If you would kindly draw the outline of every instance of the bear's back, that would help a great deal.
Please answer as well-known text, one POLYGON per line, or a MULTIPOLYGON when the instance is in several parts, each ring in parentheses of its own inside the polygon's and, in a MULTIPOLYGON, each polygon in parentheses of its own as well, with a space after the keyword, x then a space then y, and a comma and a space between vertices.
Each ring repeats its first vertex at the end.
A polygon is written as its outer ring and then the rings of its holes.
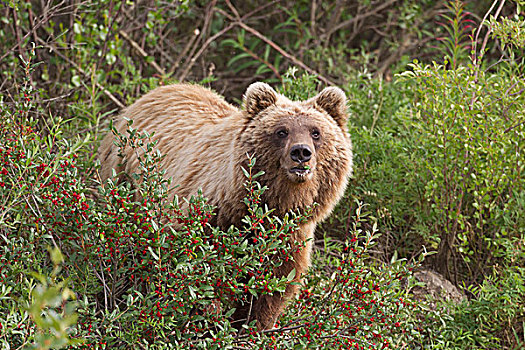
MULTIPOLYGON (((183 84, 176 84, 157 88, 148 93, 122 112, 115 124, 116 129, 122 134, 126 134, 127 122, 124 118, 133 120, 132 128, 142 132, 154 133, 151 139, 158 142, 156 147, 165 157, 161 164, 167 176, 173 178, 173 185, 179 185, 175 192, 180 196, 188 197, 197 193, 198 188, 209 194, 221 193, 226 184, 222 184, 218 179, 224 178, 224 174, 232 169, 231 165, 235 161, 233 156, 235 152, 233 142, 243 123, 242 112, 228 103, 220 96, 208 89, 197 85, 183 84)), ((103 181, 111 177, 113 167, 117 172, 124 171, 130 173, 137 172, 139 165, 137 155, 129 147, 125 151, 127 161, 125 167, 117 167, 122 160, 118 155, 118 149, 113 143, 115 138, 110 131, 103 141, 98 151, 101 164, 100 176, 103 181)))
POLYGON ((185 84, 174 84, 172 85, 164 86, 154 89, 142 97, 129 107, 122 112, 120 121, 125 127, 125 122, 121 117, 125 117, 134 121, 133 128, 141 130, 150 130, 158 133, 162 133, 166 130, 173 131, 188 129, 187 131, 192 131, 200 127, 205 127, 209 124, 215 124, 223 122, 223 118, 230 116, 239 110, 225 101, 222 97, 210 90, 197 85, 185 84))

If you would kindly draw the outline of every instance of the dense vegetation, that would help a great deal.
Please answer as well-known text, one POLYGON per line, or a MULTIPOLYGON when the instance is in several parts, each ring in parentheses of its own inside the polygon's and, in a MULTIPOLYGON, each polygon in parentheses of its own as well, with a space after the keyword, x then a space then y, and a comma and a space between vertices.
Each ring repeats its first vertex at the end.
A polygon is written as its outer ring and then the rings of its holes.
POLYGON ((0 325, 0 348, 162 349, 166 348, 239 349, 296 348, 387 349, 521 349, 525 347, 525 24, 524 1, 413 1, 409 0, 251 1, 73 1, 2 1, 0 16, 0 325), (118 174, 106 184, 98 181, 96 154, 98 143, 121 108, 156 86, 178 81, 192 81, 211 87, 236 104, 247 86, 257 79, 269 82, 290 98, 305 99, 331 83, 344 89, 349 99, 350 129, 354 145, 355 171, 347 193, 331 217, 317 229, 313 264, 299 293, 271 331, 257 332, 253 324, 239 328, 229 322, 237 302, 249 302, 252 296, 282 291, 294 276, 278 279, 270 274, 275 253, 285 258, 297 245, 287 234, 309 213, 293 213, 278 219, 258 201, 263 191, 250 168, 246 169, 246 225, 223 232, 208 223, 214 212, 202 196, 168 202, 167 191, 173 184, 156 169, 161 158, 146 135, 130 126, 127 133, 119 135, 119 142, 147 150, 138 173, 129 175, 146 179, 138 189, 117 181, 118 174), (421 285, 412 274, 420 269, 435 269, 466 294, 461 302, 452 303, 414 293, 421 285), (189 212, 182 212, 177 204, 186 199, 191 203, 189 212))

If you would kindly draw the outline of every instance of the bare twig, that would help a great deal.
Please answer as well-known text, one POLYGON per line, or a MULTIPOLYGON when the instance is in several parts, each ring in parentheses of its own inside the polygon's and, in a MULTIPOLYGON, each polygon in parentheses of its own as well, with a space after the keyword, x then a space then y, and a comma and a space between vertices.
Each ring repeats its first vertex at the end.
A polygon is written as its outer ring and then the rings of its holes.
POLYGON ((322 35, 323 39, 329 38, 333 33, 339 30, 356 22, 366 18, 375 14, 388 7, 398 0, 389 0, 376 7, 372 10, 361 14, 359 14, 352 18, 348 20, 341 22, 333 27, 324 34, 322 35))
MULTIPOLYGON (((520 122, 511 126, 504 130, 504 133, 507 133, 512 130, 521 125, 525 124, 525 121, 521 121, 523 122, 520 122)), ((516 92, 509 95, 508 92, 510 91, 510 87, 507 91, 507 96, 517 95, 521 95, 525 90, 525 88, 523 88, 520 90, 516 92)))
POLYGON ((234 15, 237 20, 241 20, 241 18, 238 12, 235 7, 231 4, 230 0, 226 0, 226 2, 231 11, 235 14, 234 15))
MULTIPOLYGON (((488 41, 489 36, 491 32, 491 28, 489 28, 484 38, 480 52, 481 56, 479 57, 482 57, 488 41)), ((494 19, 497 19, 502 9, 504 4, 505 4, 505 0, 502 0, 494 16, 494 19)))
MULTIPOLYGON (((492 4, 488 11, 485 14, 476 32, 476 35, 474 41, 474 46, 473 50, 475 54, 477 51, 477 45, 480 33, 482 28, 485 24, 485 22, 489 15, 491 13, 495 6, 498 1, 499 0, 495 0, 492 4)), ((488 40, 488 37, 491 31, 490 28, 489 28, 485 36, 480 53, 482 56, 488 40)), ((501 0, 500 5, 496 13, 496 17, 498 16, 505 2, 505 0, 501 0)), ((474 63, 478 65, 477 58, 477 57, 474 57, 474 63)))
POLYGON ((311 74, 315 75, 323 82, 328 85, 335 85, 333 82, 305 64, 293 55, 290 54, 283 49, 278 45, 255 29, 251 27, 240 21, 235 23, 237 25, 254 35, 269 45, 294 64, 303 69, 311 74))
MULTIPOLYGON (((38 37, 37 32, 35 28, 35 20, 33 12, 31 8, 29 8, 28 11, 28 17, 30 29, 34 39, 35 42, 37 40, 34 38, 38 37)), ((39 62, 40 60, 40 53, 41 52, 37 51, 35 52, 38 59, 39 62)))
POLYGON ((191 69, 202 52, 202 47, 195 55, 195 51, 196 51, 201 41, 205 37, 209 27, 211 23, 211 19, 216 9, 215 6, 217 0, 213 0, 207 7, 203 26, 200 32, 200 36, 194 42, 194 44, 190 51, 188 57, 192 57, 185 62, 185 67, 182 72, 178 77, 177 80, 182 81, 184 80, 191 69))
MULTIPOLYGON (((488 40, 488 38, 491 32, 491 28, 489 26, 483 42, 478 56, 476 49, 479 36, 482 26, 484 25, 487 18, 494 8, 498 0, 495 0, 489 9, 484 16, 483 19, 478 28, 474 42, 474 53, 473 62, 475 67, 476 67, 474 79, 474 84, 477 84, 478 81, 479 69, 484 53, 488 40)), ((495 14, 494 18, 496 19, 499 15, 503 7, 505 0, 501 0, 500 4, 495 14)), ((476 89, 473 89, 471 101, 471 106, 473 106, 476 99, 476 89)))
POLYGON ((507 133, 513 129, 521 125, 525 124, 525 121, 521 122, 510 127, 505 130, 504 133, 507 133))
MULTIPOLYGON (((13 8, 11 9, 13 20, 13 28, 15 33, 17 44, 17 46, 21 48, 22 46, 23 41, 27 36, 27 35, 22 38, 20 28, 18 25, 18 20, 17 11, 13 8)), ((20 54, 23 58, 24 60, 26 59, 26 55, 21 50, 20 54)))
POLYGON ((99 274, 97 270, 93 267, 93 271, 102 283, 104 288, 103 287, 104 293, 104 302, 105 310, 108 310, 108 293, 110 293, 110 290, 106 283, 104 275, 104 271, 101 260, 99 258, 99 264, 101 272, 101 274, 99 274))
MULTIPOLYGON (((149 56, 146 51, 123 30, 119 30, 119 34, 130 43, 133 48, 144 58, 146 58, 149 56)), ((160 75, 165 76, 166 74, 165 70, 161 67, 159 66, 155 60, 151 60, 151 61, 146 60, 160 75)))
POLYGON ((303 69, 309 73, 316 76, 327 85, 335 85, 333 82, 305 64, 295 56, 290 54, 283 49, 278 45, 261 33, 255 29, 249 26, 242 21, 238 20, 232 16, 228 13, 218 8, 217 7, 217 11, 224 15, 233 22, 232 24, 240 27, 244 29, 260 39, 269 45, 294 64, 299 67, 303 69))
POLYGON ((316 16, 317 6, 317 2, 318 1, 314 0, 311 3, 310 22, 310 30, 311 34, 313 37, 317 37, 316 30, 316 16))
POLYGON ((211 37, 202 45, 200 49, 189 61, 184 70, 181 74, 178 79, 179 81, 183 81, 186 77, 189 72, 189 71, 196 61, 201 55, 208 46, 215 40, 230 30, 234 27, 234 26, 233 22, 211 37))
POLYGON ((184 48, 180 53, 173 65, 169 70, 168 72, 168 76, 171 76, 176 70, 179 67, 182 60, 186 55, 198 37, 200 32, 198 28, 199 27, 196 27, 190 39, 187 43, 184 48))
POLYGON ((280 2, 282 1, 280 0, 275 0, 273 1, 269 1, 265 4, 249 12, 241 17, 242 20, 245 20, 252 17, 255 14, 259 12, 280 2))
MULTIPOLYGON (((61 7, 65 2, 64 0, 54 6, 49 11, 46 6, 46 8, 43 15, 39 19, 38 23, 34 24, 32 30, 35 31, 50 19, 54 17, 60 16, 68 13, 69 10, 75 8, 75 6, 79 6, 81 4, 68 5, 61 8, 61 7), (60 9, 62 11, 57 11, 60 9)), ((29 36, 34 32, 28 31, 21 39, 21 41, 17 41, 17 43, 9 49, 0 57, 0 62, 6 57, 11 54, 11 52, 17 49, 21 50, 20 44, 29 36)))
MULTIPOLYGON (((37 38, 38 42, 48 49, 52 50, 59 56, 70 64, 83 75, 86 76, 87 74, 78 64, 70 59, 66 56, 59 52, 56 47, 51 44, 46 42, 40 38, 37 38)), ((103 86, 99 83, 95 81, 96 86, 103 91, 105 95, 113 101, 116 105, 122 109, 126 106, 121 102, 103 86)))
MULTIPOLYGON (((336 0, 335 3, 335 7, 325 12, 325 16, 328 16, 328 13, 330 13, 330 17, 327 21, 327 25, 323 31, 324 35, 321 37, 319 37, 321 43, 322 42, 324 47, 328 46, 331 34, 332 33, 328 34, 335 25, 339 23, 340 19, 343 9, 343 0, 336 0)), ((358 7, 359 9, 359 4, 358 7)))
POLYGON ((277 78, 282 81, 282 77, 275 66, 266 60, 260 57, 252 51, 246 47, 244 45, 241 49, 250 55, 252 57, 258 61, 262 63, 272 70, 272 71, 277 78))
MULTIPOLYGON (((248 309, 248 314, 244 323, 244 325, 248 325, 249 324, 252 312, 253 304, 254 300, 254 296, 252 295, 251 294, 250 304, 249 311, 248 309)), ((240 336, 243 329, 241 326, 241 329, 238 331, 237 336, 238 337, 240 336)))

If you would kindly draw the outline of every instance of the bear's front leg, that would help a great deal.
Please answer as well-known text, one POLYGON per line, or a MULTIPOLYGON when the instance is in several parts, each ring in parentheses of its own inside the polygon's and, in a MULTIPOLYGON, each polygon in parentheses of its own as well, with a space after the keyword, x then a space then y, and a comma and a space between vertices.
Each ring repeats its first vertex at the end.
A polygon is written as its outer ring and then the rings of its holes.
POLYGON ((274 273, 275 277, 283 277, 288 276, 293 269, 295 269, 295 277, 287 286, 283 293, 275 292, 271 295, 261 295, 251 303, 251 309, 246 314, 245 319, 249 316, 250 320, 257 319, 257 326, 259 330, 264 330, 273 328, 279 316, 283 311, 287 302, 295 296, 299 290, 302 282, 301 276, 307 272, 310 262, 310 258, 312 247, 312 240, 310 239, 304 242, 306 237, 309 237, 313 234, 305 234, 300 241, 306 245, 292 254, 292 258, 275 268, 274 273))
MULTIPOLYGON (((299 285, 295 283, 288 285, 284 293, 275 292, 273 295, 263 295, 253 301, 252 306, 252 315, 251 319, 257 319, 257 328, 260 330, 265 330, 273 328, 279 316, 283 311, 288 301, 296 294, 299 289, 299 285)), ((300 278, 296 277, 293 282, 300 282, 300 278)))
POLYGON ((297 275, 292 282, 299 282, 287 285, 285 293, 275 292, 271 295, 267 294, 254 297, 247 303, 243 305, 238 305, 236 310, 232 317, 234 327, 240 330, 243 324, 248 324, 255 319, 258 330, 265 330, 273 328, 279 316, 283 311, 287 303, 297 292, 299 288, 300 279, 297 275))

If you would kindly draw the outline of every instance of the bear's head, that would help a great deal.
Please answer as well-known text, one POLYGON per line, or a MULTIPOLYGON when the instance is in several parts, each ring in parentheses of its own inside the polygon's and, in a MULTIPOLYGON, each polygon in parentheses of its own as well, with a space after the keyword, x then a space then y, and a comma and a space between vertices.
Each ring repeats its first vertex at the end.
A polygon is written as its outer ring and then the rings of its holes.
POLYGON ((314 182, 326 181, 333 181, 333 176, 337 171, 329 167, 338 167, 349 168, 351 164, 351 146, 347 130, 346 96, 341 89, 334 87, 326 88, 316 96, 306 101, 292 101, 278 93, 267 84, 259 82, 249 86, 244 97, 244 105, 247 122, 242 138, 245 150, 256 155, 258 165, 270 176, 279 177, 292 183, 299 184, 314 182))

